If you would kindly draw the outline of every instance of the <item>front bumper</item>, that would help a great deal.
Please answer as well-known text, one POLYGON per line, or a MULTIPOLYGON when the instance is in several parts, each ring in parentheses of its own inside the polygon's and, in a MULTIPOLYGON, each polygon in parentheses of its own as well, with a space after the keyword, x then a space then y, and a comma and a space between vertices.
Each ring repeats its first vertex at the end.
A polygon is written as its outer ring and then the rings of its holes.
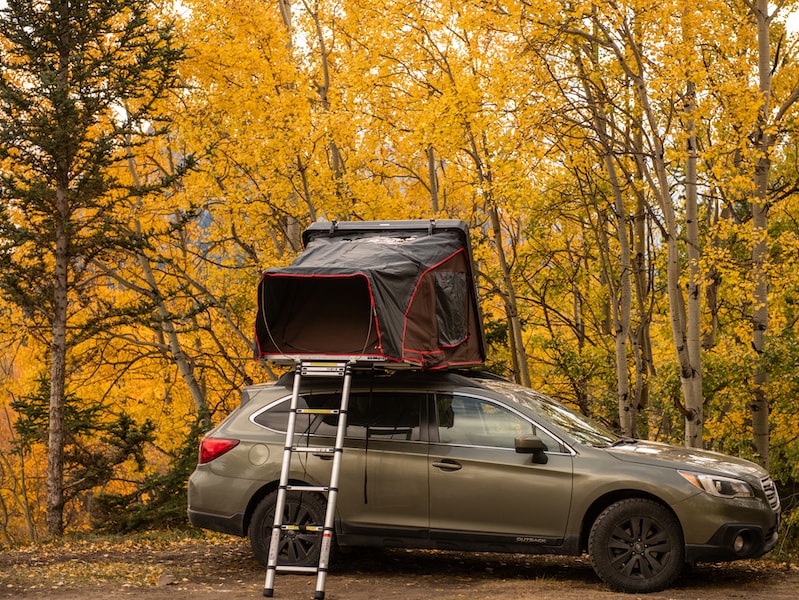
POLYGON ((778 538, 778 522, 772 529, 765 531, 759 525, 745 524, 726 524, 717 531, 706 544, 686 544, 686 562, 690 563, 701 562, 717 562, 756 558, 765 554, 776 546, 778 538))

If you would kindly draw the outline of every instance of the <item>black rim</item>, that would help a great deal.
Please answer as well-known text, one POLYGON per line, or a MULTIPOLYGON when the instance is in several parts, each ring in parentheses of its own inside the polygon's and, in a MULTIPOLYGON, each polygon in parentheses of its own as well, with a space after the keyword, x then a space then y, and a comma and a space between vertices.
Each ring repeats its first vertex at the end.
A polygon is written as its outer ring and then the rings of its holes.
POLYGON ((608 548, 611 564, 620 574, 626 577, 636 579, 649 579, 662 573, 666 567, 671 554, 672 548, 668 533, 658 522, 648 517, 636 516, 627 519, 619 523, 613 530, 609 539, 608 548))
MULTIPOLYGON (((301 530, 305 526, 319 525, 319 517, 302 502, 287 502, 284 512, 284 523, 298 526, 299 530, 282 531, 279 549, 279 555, 283 564, 295 564, 303 562, 310 557, 314 557, 320 540, 319 532, 301 530)), ((267 535, 271 535, 274 513, 270 510, 270 515, 264 524, 267 535)))

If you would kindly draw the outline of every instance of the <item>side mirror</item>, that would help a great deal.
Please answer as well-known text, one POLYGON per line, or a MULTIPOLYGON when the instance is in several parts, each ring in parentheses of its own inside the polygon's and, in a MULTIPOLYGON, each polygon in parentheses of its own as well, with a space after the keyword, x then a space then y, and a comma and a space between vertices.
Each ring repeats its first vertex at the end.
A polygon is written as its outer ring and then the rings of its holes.
POLYGON ((536 464, 545 464, 549 461, 545 452, 547 448, 546 444, 538 437, 534 435, 523 435, 515 438, 515 449, 517 453, 528 454, 532 454, 532 462, 536 464))

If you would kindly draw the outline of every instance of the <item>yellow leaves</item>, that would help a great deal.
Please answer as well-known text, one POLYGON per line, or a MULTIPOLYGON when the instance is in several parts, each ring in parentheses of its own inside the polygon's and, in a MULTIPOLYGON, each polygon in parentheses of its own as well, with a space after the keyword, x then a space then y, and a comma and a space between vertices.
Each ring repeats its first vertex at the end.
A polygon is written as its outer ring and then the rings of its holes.
MULTIPOLYGON (((37 594, 58 594, 61 590, 90 589, 117 585, 129 593, 146 593, 147 588, 165 584, 171 580, 178 585, 184 583, 194 564, 220 559, 219 544, 229 542, 231 538, 214 534, 202 534, 196 531, 192 534, 163 532, 131 534, 123 537, 105 536, 66 537, 54 542, 44 542, 36 545, 6 550, 8 562, 1 567, 3 586, 0 593, 37 594), (176 561, 174 556, 182 556, 184 560, 176 561)), ((238 542, 235 548, 225 550, 226 560, 241 560, 238 542)))
MULTIPOLYGON (((208 152, 202 172, 190 176, 187 194, 206 201, 221 222, 212 224, 216 239, 223 240, 229 224, 264 264, 286 263, 299 251, 295 234, 311 219, 425 218, 434 212, 434 192, 438 192, 438 214, 486 224, 485 205, 498 207, 520 279, 538 273, 536 263, 583 256, 595 259, 596 243, 580 229, 601 218, 611 238, 622 217, 607 211, 611 190, 601 159, 583 82, 607 97, 599 113, 606 117, 628 207, 641 198, 652 201, 652 182, 638 171, 664 151, 665 181, 679 210, 689 120, 699 135, 700 191, 704 199, 724 198, 727 207, 744 207, 751 193, 754 153, 750 139, 763 101, 755 75, 755 32, 744 7, 710 0, 618 3, 602 1, 498 3, 488 2, 364 0, 293 2, 290 31, 275 3, 191 0, 184 31, 192 56, 184 71, 195 88, 186 97, 187 111, 179 114, 182 138, 208 152), (693 104, 685 97, 688 80, 697 88, 693 104), (642 100, 648 101, 650 113, 643 116, 642 100)), ((745 315, 751 290, 744 266, 752 233, 723 217, 710 230, 701 269, 708 284, 712 268, 721 272, 725 288, 737 290, 724 309, 745 315)), ((475 253, 488 274, 497 275, 492 236, 484 236, 475 253)), ((581 272, 574 281, 597 308, 606 289, 581 272)), ((784 98, 792 88, 793 67, 788 63, 779 73, 774 97, 784 98)), ((503 308, 495 296, 487 312, 500 315, 503 308)), ((534 307, 524 306, 532 323, 539 317, 534 307)))

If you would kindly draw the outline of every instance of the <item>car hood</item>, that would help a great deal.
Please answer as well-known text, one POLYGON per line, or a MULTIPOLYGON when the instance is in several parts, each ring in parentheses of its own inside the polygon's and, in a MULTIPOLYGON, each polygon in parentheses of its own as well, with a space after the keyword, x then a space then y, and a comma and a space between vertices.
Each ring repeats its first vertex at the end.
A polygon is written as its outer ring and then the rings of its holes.
POLYGON ((769 475, 767 471, 758 465, 750 461, 721 453, 654 442, 639 440, 634 442, 621 444, 608 449, 609 453, 621 460, 645 464, 693 470, 740 477, 745 476, 761 479, 769 475))

